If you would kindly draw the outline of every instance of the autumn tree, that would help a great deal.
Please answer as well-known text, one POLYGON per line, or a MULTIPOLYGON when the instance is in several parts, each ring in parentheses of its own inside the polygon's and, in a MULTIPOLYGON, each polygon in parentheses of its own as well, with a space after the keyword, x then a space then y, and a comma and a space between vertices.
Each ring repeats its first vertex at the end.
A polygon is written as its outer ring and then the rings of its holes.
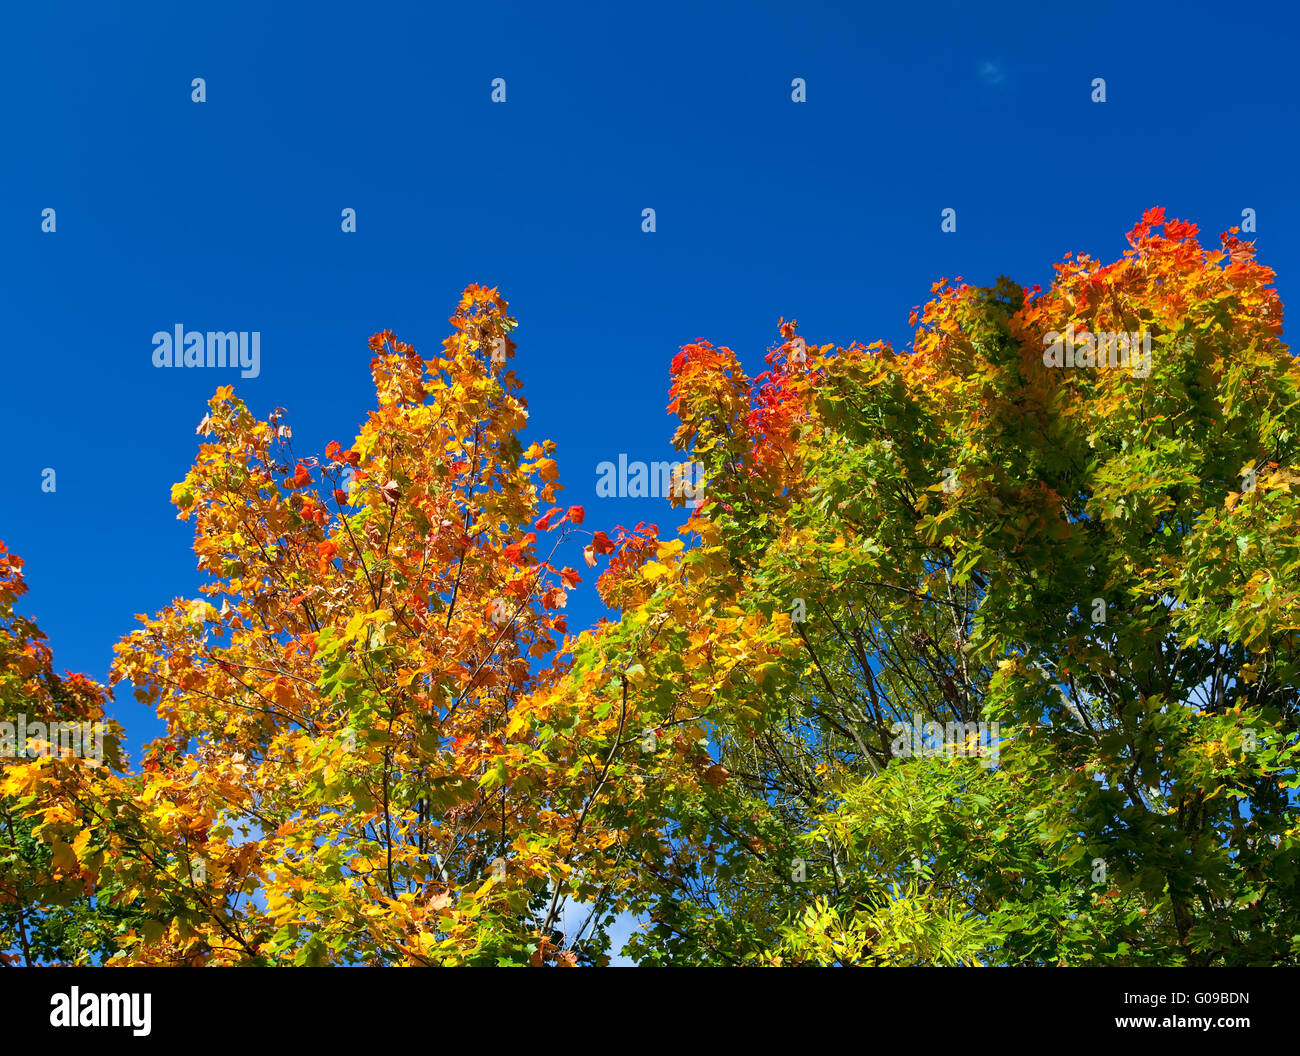
MULTIPOLYGON (((385 331, 370 340, 377 407, 350 446, 332 442, 321 457, 296 454, 284 411, 259 422, 227 386, 217 392, 199 429, 205 438, 192 471, 172 491, 180 516, 193 522, 199 569, 209 578, 199 598, 178 599, 119 644, 111 678, 126 679, 167 724, 167 735, 147 748, 139 785, 32 777, 41 800, 81 811, 83 842, 107 857, 100 874, 149 918, 126 937, 125 962, 139 964, 587 963, 604 955, 601 939, 557 934, 554 881, 571 871, 582 848, 610 839, 592 824, 556 825, 557 818, 600 792, 604 744, 618 724, 616 687, 605 706, 566 710, 563 731, 543 744, 518 702, 553 677, 545 663, 567 631, 562 610, 580 575, 557 557, 584 512, 552 506, 560 487, 551 443, 522 446, 517 436, 528 415, 510 362, 515 350, 505 303, 493 289, 468 288, 440 354, 429 361, 385 331)), ((527 716, 555 717, 539 697, 527 716)))
MULTIPOLYGON (((42 759, 6 767, 6 810, 50 858, 7 859, 7 897, 57 880, 116 913, 114 964, 602 964, 616 913, 642 921, 626 952, 645 964, 1288 964, 1300 959, 1296 795, 1300 374, 1286 345, 1272 274, 1233 230, 1207 251, 1193 226, 1148 211, 1116 262, 1066 256, 1050 288, 937 282, 910 347, 811 345, 789 321, 754 379, 730 349, 701 340, 683 347, 670 366, 676 445, 705 468, 706 498, 674 536, 652 524, 587 530, 581 507, 560 505, 555 447, 518 440, 527 412, 511 362, 513 321, 496 290, 468 288, 441 353, 429 360, 385 331, 371 339, 377 406, 350 446, 297 454, 284 411, 259 422, 227 387, 211 400, 197 461, 172 498, 194 529, 203 596, 178 599, 119 644, 113 669, 168 725, 136 774, 42 759), (571 635, 562 610, 581 577, 579 564, 616 617, 571 635)), ((36 669, 17 646, 4 654, 29 683, 36 669)))
POLYGON ((89 833, 76 812, 60 804, 47 803, 34 793, 49 775, 83 774, 92 782, 96 774, 121 767, 118 726, 105 718, 106 689, 81 674, 54 672, 52 650, 36 622, 16 612, 15 605, 26 592, 22 559, 0 543, 0 890, 0 960, 21 965, 97 963, 117 952, 117 936, 132 915, 130 904, 110 907, 95 883, 102 858, 88 849, 89 833))
POLYGON ((631 846, 619 865, 649 926, 632 949, 644 962, 735 963, 1278 964, 1300 956, 1296 856, 1297 464, 1299 372, 1281 337, 1281 304, 1251 246, 1227 232, 1220 252, 1202 248, 1195 228, 1151 210, 1130 234, 1125 256, 1110 264, 1067 255, 1050 290, 937 282, 911 348, 811 346, 787 323, 762 375, 749 380, 732 351, 702 341, 684 347, 672 366, 678 445, 706 466, 708 502, 685 525, 686 544, 650 539, 601 586, 623 615, 574 665, 634 667, 651 710, 637 720, 679 732, 661 762, 672 837, 658 846, 631 846), (942 754, 913 742, 926 722, 963 734, 942 754), (1051 365, 1063 340, 1078 343, 1078 359, 1051 365), (983 722, 985 755, 973 750, 983 722))

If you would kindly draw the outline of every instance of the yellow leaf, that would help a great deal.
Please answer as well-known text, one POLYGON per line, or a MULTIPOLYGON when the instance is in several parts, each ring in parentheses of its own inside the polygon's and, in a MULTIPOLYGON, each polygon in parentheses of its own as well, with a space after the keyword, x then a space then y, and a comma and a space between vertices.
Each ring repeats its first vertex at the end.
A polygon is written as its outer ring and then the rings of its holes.
POLYGON ((52 844, 51 849, 52 862, 56 870, 64 872, 70 872, 77 869, 77 860, 71 846, 61 840, 56 839, 52 844))
POLYGON ((344 641, 350 641, 356 639, 365 625, 367 620, 367 615, 358 613, 351 618, 346 626, 344 633, 344 641))

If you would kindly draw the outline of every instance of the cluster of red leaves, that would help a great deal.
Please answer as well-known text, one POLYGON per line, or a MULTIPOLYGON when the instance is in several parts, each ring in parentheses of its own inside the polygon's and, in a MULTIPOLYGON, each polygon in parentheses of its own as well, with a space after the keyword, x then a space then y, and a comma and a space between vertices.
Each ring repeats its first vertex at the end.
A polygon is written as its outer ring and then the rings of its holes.
MULTIPOLYGON (((639 592, 644 586, 634 573, 653 556, 660 542, 657 525, 640 522, 630 531, 622 526, 616 526, 616 537, 611 541, 605 532, 596 532, 591 549, 596 553, 612 553, 608 569, 598 578, 596 585, 599 595, 606 604, 621 607, 635 600, 628 594, 639 592)), ((588 561, 594 565, 594 559, 588 561)))
POLYGON ((751 394, 751 408, 745 420, 753 448, 754 457, 759 466, 769 467, 778 463, 792 452, 795 440, 795 425, 805 412, 807 350, 805 342, 796 335, 797 321, 782 322, 778 325, 785 342, 771 349, 765 359, 771 368, 755 377, 756 385, 751 394))

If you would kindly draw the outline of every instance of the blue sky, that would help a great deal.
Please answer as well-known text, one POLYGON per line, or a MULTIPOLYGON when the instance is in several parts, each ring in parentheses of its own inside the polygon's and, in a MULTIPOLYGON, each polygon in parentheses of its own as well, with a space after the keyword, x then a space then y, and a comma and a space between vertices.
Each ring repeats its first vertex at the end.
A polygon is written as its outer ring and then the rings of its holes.
MULTIPOLYGON (((9 458, 0 503, 0 538, 28 561, 25 606, 51 637, 57 665, 105 678, 113 644, 144 613, 198 591, 189 524, 176 520, 168 491, 190 466, 207 397, 230 381, 258 415, 285 406, 300 453, 351 440, 372 403, 366 338, 385 327, 431 355, 461 289, 471 281, 500 287, 520 322, 515 369, 526 382, 532 437, 557 440, 566 500, 587 506, 587 528, 680 520, 662 501, 595 499, 598 462, 671 457, 667 367, 678 346, 701 336, 734 347, 755 373, 782 317, 797 317, 809 342, 909 341, 908 314, 939 277, 1049 283, 1052 263, 1072 249, 1113 260, 1143 209, 1158 204, 1215 236, 1255 208, 1261 261, 1278 269, 1285 304, 1297 277, 1295 15, 1282 5, 1120 4, 791 5, 316 4, 33 4, 6 13, 0 39, 0 302, 9 342, 0 402, 9 458), (153 368, 151 335, 174 327, 261 332, 261 376, 153 368), (942 209, 957 209, 957 232, 940 232, 942 209), (792 78, 806 78, 807 103, 791 102, 792 78), (340 231, 342 209, 357 210, 357 233, 340 231), (1091 102, 1092 78, 1106 78, 1107 102, 1091 102), (191 102, 192 78, 205 78, 207 102, 191 102), (490 101, 495 77, 507 80, 507 103, 490 101), (641 231, 642 209, 656 209, 657 231, 641 231), (56 209, 57 231, 41 232, 44 208, 56 209), (57 471, 57 492, 41 491, 46 466, 57 471)), ((136 745, 160 731, 152 716, 123 693, 114 708, 136 745)), ((569 609, 576 630, 601 612, 587 582, 569 609)))

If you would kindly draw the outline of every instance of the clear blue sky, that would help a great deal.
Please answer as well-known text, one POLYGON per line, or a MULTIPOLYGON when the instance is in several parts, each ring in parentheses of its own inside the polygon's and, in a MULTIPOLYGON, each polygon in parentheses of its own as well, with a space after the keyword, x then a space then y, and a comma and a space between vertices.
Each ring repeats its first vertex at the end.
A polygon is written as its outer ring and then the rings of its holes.
MULTIPOLYGON (((826 4, 588 4, 11 4, 0 30, 0 302, 8 345, 1 394, 8 474, 0 498, 0 537, 29 563, 25 610, 50 634, 57 665, 105 678, 114 641, 175 596, 197 596, 190 526, 175 519, 168 492, 191 462, 206 398, 229 376, 153 368, 151 335, 172 328, 261 331, 261 376, 233 382, 257 414, 287 407, 300 452, 351 439, 372 403, 366 338, 386 327, 430 355, 461 289, 472 281, 500 287, 520 322, 515 370, 525 379, 533 436, 556 439, 567 501, 587 505, 589 528, 679 519, 657 500, 595 500, 598 461, 669 457, 668 364, 679 345, 701 336, 734 347, 754 373, 784 314, 814 343, 910 339, 907 314, 939 276, 1049 283, 1052 263, 1070 249, 1113 260, 1142 210, 1156 204, 1216 235, 1255 208, 1261 260, 1278 269, 1285 304, 1300 280, 1296 208, 1297 16, 1283 4, 826 4), (957 233, 940 232, 940 211, 957 209, 957 233), (341 233, 340 211, 357 210, 358 232, 341 233), (807 103, 791 102, 792 78, 807 79, 807 103), (1107 102, 1090 101, 1092 78, 1106 78, 1107 102), (506 78, 507 103, 490 102, 494 77, 506 78), (192 78, 206 78, 207 102, 191 102, 192 78), (657 210, 657 232, 641 232, 641 209, 657 210), (57 210, 57 232, 41 233, 42 209, 57 210), (43 468, 57 470, 57 492, 41 492, 43 468)), ((160 727, 124 692, 114 707, 136 746, 160 727)), ((570 604, 571 627, 587 625, 600 609, 590 593, 570 604)))

